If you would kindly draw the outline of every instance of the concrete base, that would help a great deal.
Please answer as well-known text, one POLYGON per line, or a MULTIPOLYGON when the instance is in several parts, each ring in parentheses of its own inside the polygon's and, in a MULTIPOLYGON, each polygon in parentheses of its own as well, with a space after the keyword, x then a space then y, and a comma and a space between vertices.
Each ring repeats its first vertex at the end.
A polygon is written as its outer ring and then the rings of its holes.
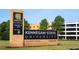
POLYGON ((9 46, 12 47, 23 47, 23 42, 24 44, 23 40, 23 36, 21 35, 13 35, 15 36, 11 37, 12 40, 10 40, 9 44, 10 42, 9 46))
POLYGON ((29 39, 31 40, 25 40, 24 42, 24 46, 46 46, 51 45, 56 46, 58 44, 57 39, 47 39, 49 40, 45 39, 46 40, 42 39, 41 39, 36 40, 38 39, 34 40, 29 39))

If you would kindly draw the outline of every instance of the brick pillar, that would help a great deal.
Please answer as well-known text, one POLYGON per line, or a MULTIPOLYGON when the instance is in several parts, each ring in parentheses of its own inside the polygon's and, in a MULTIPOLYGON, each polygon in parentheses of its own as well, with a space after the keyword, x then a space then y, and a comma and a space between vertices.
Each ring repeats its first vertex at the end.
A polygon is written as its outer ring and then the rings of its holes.
MULTIPOLYGON (((24 42, 24 23, 23 10, 13 9, 11 9, 10 12, 10 35, 9 46, 12 47, 23 47, 23 42, 24 44, 23 40, 24 42), (13 23, 14 19, 14 12, 18 13, 22 13, 22 19, 21 17, 22 23, 22 34, 14 34, 13 29, 13 25, 14 21, 13 23)), ((19 31, 18 30, 18 32, 19 32, 19 31)))

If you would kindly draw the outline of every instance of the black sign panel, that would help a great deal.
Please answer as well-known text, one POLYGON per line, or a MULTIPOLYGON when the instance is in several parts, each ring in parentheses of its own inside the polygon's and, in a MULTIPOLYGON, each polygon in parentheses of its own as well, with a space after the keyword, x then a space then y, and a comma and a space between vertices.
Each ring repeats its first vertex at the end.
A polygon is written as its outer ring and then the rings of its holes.
POLYGON ((48 30, 25 30, 24 33, 24 39, 57 39, 57 32, 56 31, 48 30))
POLYGON ((22 33, 22 26, 23 20, 22 22, 23 17, 23 13, 15 12, 13 14, 13 34, 16 35, 21 35, 22 33))

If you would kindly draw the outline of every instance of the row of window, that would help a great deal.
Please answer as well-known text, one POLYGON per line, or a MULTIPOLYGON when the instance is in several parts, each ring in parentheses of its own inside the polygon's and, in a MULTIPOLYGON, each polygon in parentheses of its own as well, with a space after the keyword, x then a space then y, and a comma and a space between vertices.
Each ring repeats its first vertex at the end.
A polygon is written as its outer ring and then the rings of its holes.
POLYGON ((30 28, 39 28, 39 26, 30 26, 30 28))
MULTIPOLYGON (((66 28, 66 31, 76 31, 76 28, 66 28)), ((79 31, 79 28, 77 28, 77 31, 79 31)), ((62 31, 65 31, 65 29, 62 29, 62 31)))
MULTIPOLYGON (((67 32, 66 35, 76 35, 76 32, 67 32)), ((61 32, 58 34, 65 35, 65 32, 61 32)), ((79 32, 77 32, 77 35, 79 35, 79 32)))
MULTIPOLYGON (((67 27, 76 27, 76 25, 76 24, 66 24, 67 27)), ((79 26, 79 24, 77 24, 77 26, 79 26)), ((61 25, 64 26, 66 25, 61 25)))
MULTIPOLYGON (((69 37, 71 36, 67 36, 66 39, 75 39, 77 38, 75 36, 69 37)), ((65 39, 65 38, 66 37, 63 36, 59 37, 59 39, 65 39)), ((79 38, 79 37, 77 37, 78 40, 79 38)))

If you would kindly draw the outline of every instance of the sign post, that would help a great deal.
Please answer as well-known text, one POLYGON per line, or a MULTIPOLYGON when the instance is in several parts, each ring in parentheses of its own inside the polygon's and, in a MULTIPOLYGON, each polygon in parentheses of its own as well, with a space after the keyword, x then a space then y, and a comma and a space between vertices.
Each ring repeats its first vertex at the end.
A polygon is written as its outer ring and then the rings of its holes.
POLYGON ((23 10, 13 9, 11 9, 10 12, 10 47, 23 47, 24 33, 24 23, 23 10))

